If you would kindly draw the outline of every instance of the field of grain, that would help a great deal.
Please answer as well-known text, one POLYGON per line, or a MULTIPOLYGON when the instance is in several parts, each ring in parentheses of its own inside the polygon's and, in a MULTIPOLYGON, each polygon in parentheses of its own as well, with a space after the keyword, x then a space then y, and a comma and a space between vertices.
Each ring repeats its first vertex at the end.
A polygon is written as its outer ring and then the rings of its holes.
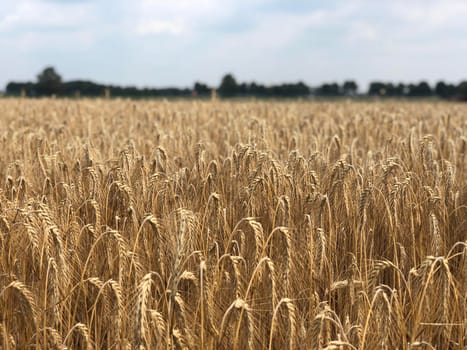
POLYGON ((195 101, 49 100, 0 99, 0 349, 441 349, 466 348, 467 316, 467 105, 429 102, 326 102, 195 101))

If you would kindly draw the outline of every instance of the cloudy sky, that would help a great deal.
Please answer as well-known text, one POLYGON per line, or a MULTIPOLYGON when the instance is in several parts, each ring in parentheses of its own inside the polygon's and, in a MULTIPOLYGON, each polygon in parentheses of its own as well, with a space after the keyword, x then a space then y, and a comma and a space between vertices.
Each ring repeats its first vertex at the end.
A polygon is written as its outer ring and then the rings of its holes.
POLYGON ((363 87, 371 80, 416 81, 423 79, 434 82, 440 79, 455 82, 467 79, 467 1, 461 0, 176 0, 0 0, 0 90, 11 80, 33 80, 39 71, 48 65, 53 65, 65 80, 78 79, 91 79, 97 82, 143 86, 192 86, 195 80, 217 85, 225 72, 232 72, 238 80, 271 83, 302 80, 311 85, 337 80, 354 79, 363 87))

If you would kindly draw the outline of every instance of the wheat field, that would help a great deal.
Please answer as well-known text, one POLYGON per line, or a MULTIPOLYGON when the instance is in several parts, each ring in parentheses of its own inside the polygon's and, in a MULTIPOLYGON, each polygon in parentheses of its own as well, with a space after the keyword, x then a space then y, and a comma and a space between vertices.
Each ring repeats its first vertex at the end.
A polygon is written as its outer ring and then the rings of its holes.
POLYGON ((467 162, 467 104, 433 102, 173 101, 2 99, 0 109, 0 349, 462 349, 467 348, 467 162))

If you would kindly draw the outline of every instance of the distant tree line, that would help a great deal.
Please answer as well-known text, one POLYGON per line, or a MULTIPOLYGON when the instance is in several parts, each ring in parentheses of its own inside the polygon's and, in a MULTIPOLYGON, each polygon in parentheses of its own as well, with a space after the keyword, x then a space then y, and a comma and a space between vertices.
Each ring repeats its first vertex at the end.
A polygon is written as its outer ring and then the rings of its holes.
POLYGON ((154 97, 159 96, 163 97, 174 96, 191 96, 192 90, 188 88, 184 89, 176 88, 139 88, 132 86, 123 87, 119 86, 99 84, 91 81, 79 80, 62 82, 61 76, 57 73, 53 67, 48 67, 37 76, 37 82, 11 82, 6 85, 6 95, 19 96, 23 94, 27 96, 36 97, 48 96, 69 97, 83 96, 84 97, 96 97, 108 95, 118 97, 154 97))
POLYGON ((446 83, 440 80, 433 88, 426 82, 421 82, 417 84, 404 84, 400 83, 396 85, 391 83, 373 82, 369 85, 368 95, 372 96, 393 97, 425 97, 436 96, 445 99, 450 99, 467 100, 467 81, 462 82, 458 85, 446 83))
POLYGON ((36 97, 47 96, 72 97, 76 96, 89 97, 107 96, 118 97, 146 98, 151 97, 186 97, 190 96, 205 97, 210 96, 214 88, 221 97, 235 97, 288 98, 313 96, 322 97, 363 96, 420 98, 425 97, 436 97, 444 99, 461 100, 467 101, 467 80, 457 85, 443 82, 439 82, 433 87, 426 82, 421 82, 414 84, 395 84, 388 82, 371 82, 367 92, 359 94, 357 82, 349 80, 341 84, 336 82, 326 83, 316 87, 307 86, 304 82, 288 83, 277 85, 264 85, 253 82, 249 83, 238 83, 232 74, 226 74, 218 87, 212 87, 197 81, 192 88, 141 88, 130 86, 125 87, 100 84, 89 81, 80 80, 63 82, 61 77, 53 67, 46 67, 37 77, 37 82, 9 82, 6 87, 6 94, 12 96, 18 96, 22 95, 36 97))

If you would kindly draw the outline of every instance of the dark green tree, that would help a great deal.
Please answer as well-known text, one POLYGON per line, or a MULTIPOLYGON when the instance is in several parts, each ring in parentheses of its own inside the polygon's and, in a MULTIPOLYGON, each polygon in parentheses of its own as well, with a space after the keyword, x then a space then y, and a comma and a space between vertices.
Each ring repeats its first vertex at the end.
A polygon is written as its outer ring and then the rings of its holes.
POLYGON ((395 96, 399 96, 400 97, 405 96, 407 92, 407 88, 404 83, 399 83, 394 89, 395 96))
POLYGON ((460 83, 457 88, 457 92, 459 99, 463 101, 467 101, 467 81, 464 81, 460 83))
POLYGON ((211 88, 207 85, 203 83, 197 82, 195 82, 193 90, 197 96, 206 96, 210 94, 211 92, 211 88))
POLYGON ((343 85, 343 90, 344 94, 349 96, 353 96, 357 93, 358 87, 357 83, 354 81, 345 81, 343 85))
POLYGON ((218 90, 221 97, 230 97, 235 96, 238 92, 238 85, 236 81, 236 80, 232 74, 226 74, 222 79, 221 83, 218 90))
POLYGON ((442 98, 446 98, 447 96, 447 85, 442 81, 438 81, 435 87, 435 91, 436 95, 437 95, 442 98))
POLYGON ((323 84, 316 89, 316 93, 318 96, 335 97, 341 95, 341 89, 339 85, 339 84, 335 83, 327 83, 323 84))
POLYGON ((49 96, 60 93, 62 82, 61 76, 57 73, 53 67, 46 67, 37 77, 38 82, 37 85, 37 91, 38 95, 45 96, 49 96))
POLYGON ((386 95, 386 83, 380 82, 371 82, 369 87, 368 94, 368 95, 373 96, 382 96, 386 95))
POLYGON ((451 99, 455 97, 456 95, 456 90, 457 90, 456 86, 452 84, 448 84, 442 81, 440 81, 436 84, 435 88, 435 92, 437 96, 442 98, 445 99, 451 99))
POLYGON ((414 97, 427 97, 432 95, 432 91, 430 85, 426 82, 423 81, 418 84, 410 84, 409 87, 409 96, 414 97))

